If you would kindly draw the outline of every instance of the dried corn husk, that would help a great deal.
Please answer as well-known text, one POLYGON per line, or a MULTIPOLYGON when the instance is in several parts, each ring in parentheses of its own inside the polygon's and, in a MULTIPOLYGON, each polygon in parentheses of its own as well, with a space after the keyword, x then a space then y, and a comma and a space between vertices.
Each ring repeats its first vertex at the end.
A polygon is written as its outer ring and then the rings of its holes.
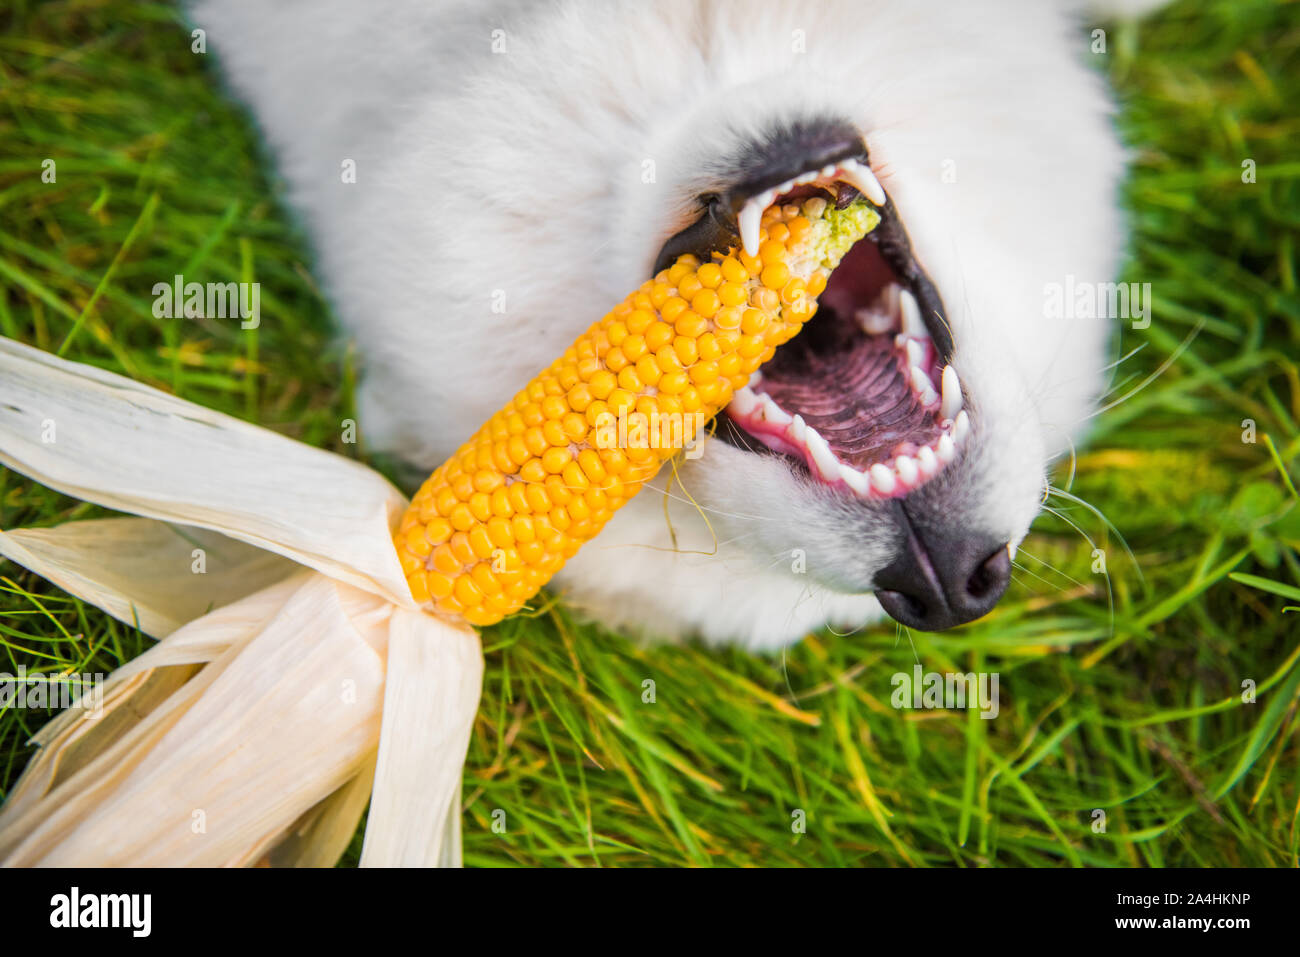
POLYGON ((37 735, 40 749, 0 813, 0 861, 8 865, 330 865, 345 848, 370 797, 365 865, 459 864, 459 779, 481 684, 481 651, 473 629, 448 624, 414 608, 391 546, 391 525, 406 503, 381 476, 354 462, 182 401, 129 380, 0 339, 0 462, 60 491, 143 518, 75 522, 56 528, 0 531, 0 553, 161 641, 108 678, 101 717, 90 719, 71 709, 37 735), (195 573, 195 548, 203 551, 203 573, 195 573))

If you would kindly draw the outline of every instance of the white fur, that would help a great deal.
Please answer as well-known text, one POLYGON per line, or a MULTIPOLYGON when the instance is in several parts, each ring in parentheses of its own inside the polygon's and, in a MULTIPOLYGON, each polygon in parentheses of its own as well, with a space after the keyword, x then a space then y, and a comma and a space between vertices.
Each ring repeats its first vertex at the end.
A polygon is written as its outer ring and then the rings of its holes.
MULTIPOLYGON (((950 477, 963 523, 1018 543, 1037 511, 1047 464, 1079 434, 1100 386, 1108 331, 1105 322, 1043 319, 1045 283, 1112 278, 1123 246, 1115 191, 1123 164, 1102 82, 1088 65, 1088 36, 1058 5, 1027 0, 850 0, 735 2, 424 3, 413 0, 199 0, 192 10, 239 95, 252 106, 315 244, 319 273, 366 364, 360 424, 370 447, 394 451, 424 467, 434 466, 610 306, 646 278, 662 242, 689 221, 697 194, 721 186, 721 161, 776 119, 833 108, 864 130, 871 157, 946 305, 976 431, 969 453, 950 477), (356 160, 357 183, 341 183, 343 160, 356 160), (505 292, 505 314, 491 310, 495 289, 505 292), (646 160, 654 161, 655 182, 642 181, 646 160), (507 49, 491 50, 496 29, 507 49)), ((563 571, 557 584, 575 606, 615 627, 773 648, 824 624, 854 628, 881 615, 870 582, 890 551, 874 514, 814 486, 781 463, 716 443, 634 499, 563 571), (806 552, 806 574, 792 571, 794 549, 806 552)))

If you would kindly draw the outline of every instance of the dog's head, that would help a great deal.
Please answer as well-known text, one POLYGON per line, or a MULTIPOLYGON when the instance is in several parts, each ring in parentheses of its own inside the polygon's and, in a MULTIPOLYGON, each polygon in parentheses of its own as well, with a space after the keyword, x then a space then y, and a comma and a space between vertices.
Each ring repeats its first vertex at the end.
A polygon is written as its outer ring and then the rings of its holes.
POLYGON ((908 627, 941 630, 986 614, 1007 587, 1013 554, 1042 502, 1049 461, 1071 443, 1101 385, 1105 324, 1044 318, 1044 286, 1069 276, 1109 279, 1122 246, 1113 191, 1122 165, 1099 81, 1077 62, 1057 14, 1028 5, 1007 21, 903 4, 821 4, 753 14, 725 5, 665 11, 589 6, 580 17, 549 16, 517 25, 510 56, 467 66, 456 95, 439 101, 414 127, 439 130, 433 145, 409 150, 384 174, 398 187, 436 172, 440 213, 456 230, 409 258, 422 277, 414 301, 438 300, 438 356, 399 336, 369 352, 384 392, 407 402, 410 389, 425 389, 446 426, 430 444, 427 417, 392 432, 392 444, 409 449, 422 437, 434 462, 612 304, 678 253, 742 243, 758 207, 818 199, 837 203, 861 191, 877 203, 883 222, 835 269, 814 318, 733 401, 698 458, 680 460, 623 510, 563 571, 557 582, 577 606, 616 626, 774 646, 821 624, 858 625, 884 610, 908 627), (486 325, 510 347, 472 359, 486 325), (509 308, 485 309, 485 290, 500 290, 509 308))

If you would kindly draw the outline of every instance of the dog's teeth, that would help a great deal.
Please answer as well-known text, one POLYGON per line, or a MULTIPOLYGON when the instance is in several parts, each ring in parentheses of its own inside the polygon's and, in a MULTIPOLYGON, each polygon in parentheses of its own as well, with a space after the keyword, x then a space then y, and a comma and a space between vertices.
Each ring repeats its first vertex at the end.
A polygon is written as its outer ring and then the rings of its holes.
POLYGON ((834 177, 838 167, 832 164, 825 167, 821 170, 821 176, 825 178, 830 178, 834 177))
POLYGON ((928 446, 923 446, 916 456, 920 473, 928 478, 934 474, 938 469, 939 463, 934 451, 928 446))
POLYGON ((952 433, 955 443, 959 444, 963 442, 970 430, 969 417, 965 411, 961 411, 955 418, 953 422, 952 433))
POLYGON ((928 332, 923 322, 919 305, 911 291, 904 289, 900 289, 899 300, 902 319, 902 330, 904 335, 919 339, 928 339, 928 332))
POLYGON ((950 435, 945 434, 941 435, 936 445, 936 453, 938 460, 942 463, 947 464, 952 462, 956 455, 955 443, 950 435))
POLYGON ((759 245, 759 235, 762 213, 765 205, 760 202, 762 197, 755 197, 747 202, 742 209, 738 217, 738 221, 744 252, 750 256, 756 256, 759 245))
POLYGON ((870 487, 870 480, 866 474, 848 465, 840 465, 840 476, 853 492, 859 496, 866 495, 870 487))
POLYGON ((812 197, 805 201, 803 205, 803 213, 809 220, 814 222, 820 219, 826 207, 827 202, 824 198, 818 197, 812 197))
POLYGON ((892 316, 901 316, 900 294, 903 290, 899 284, 890 282, 885 288, 882 294, 886 312, 892 316))
POLYGON ((872 486, 879 492, 883 494, 890 494, 896 489, 896 480, 893 472, 881 463, 871 466, 870 473, 872 486))
POLYGON ((796 183, 802 185, 813 181, 817 179, 819 174, 815 171, 811 171, 803 174, 796 178, 796 183))
POLYGON ((764 420, 775 425, 783 427, 790 425, 793 421, 793 417, 777 405, 770 395, 764 393, 759 395, 764 420))
POLYGON ((840 476, 839 463, 825 439, 813 428, 809 427, 807 431, 806 445, 822 477, 831 482, 838 480, 840 476))
POLYGON ((855 319, 862 331, 870 335, 882 335, 891 331, 894 326, 894 321, 892 316, 869 307, 865 307, 855 310, 855 319))
POLYGON ((749 378, 747 385, 751 387, 761 383, 763 376, 761 370, 755 370, 749 378))
POLYGON ((925 357, 925 350, 923 345, 918 341, 914 339, 908 339, 906 342, 906 349, 909 363, 914 369, 920 367, 924 361, 925 357))
POLYGON ((946 365, 943 370, 941 380, 942 399, 940 411, 941 419, 954 419, 962 408, 962 397, 960 383, 954 368, 950 365, 946 365))
POLYGON ((870 168, 853 160, 846 160, 841 166, 841 177, 860 192, 876 206, 883 207, 887 201, 886 195, 880 183, 870 168))
POLYGON ((748 417, 760 404, 759 396, 749 388, 745 387, 735 392, 729 404, 729 410, 734 414, 741 417, 748 417))
POLYGON ((927 375, 919 366, 913 365, 910 369, 910 377, 913 390, 923 398, 928 394, 934 394, 933 386, 927 375))
POLYGON ((916 463, 911 457, 904 455, 897 457, 895 461, 895 470, 905 485, 911 486, 916 483, 918 476, 918 471, 916 463))
POLYGON ((806 424, 801 415, 795 414, 792 419, 790 427, 792 433, 795 439, 801 443, 806 443, 806 439, 808 431, 806 424))
POLYGON ((756 204, 761 215, 772 203, 777 193, 776 188, 765 191, 752 198, 749 202, 756 204))

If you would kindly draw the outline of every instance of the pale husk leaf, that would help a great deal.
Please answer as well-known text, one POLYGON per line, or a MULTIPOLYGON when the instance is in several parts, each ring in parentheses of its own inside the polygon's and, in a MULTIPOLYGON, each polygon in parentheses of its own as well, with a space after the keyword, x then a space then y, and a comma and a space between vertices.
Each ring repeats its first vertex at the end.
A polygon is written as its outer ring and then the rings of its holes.
POLYGON ((48 722, 32 740, 41 747, 30 760, 0 808, 0 835, 4 835, 7 823, 17 819, 42 797, 79 770, 128 732, 186 682, 195 673, 195 666, 147 670, 117 681, 106 681, 100 717, 91 718, 81 709, 69 708, 48 722))
MULTIPOLYGON (((387 625, 382 610, 394 606, 373 596, 363 603, 357 591, 318 575, 304 574, 242 600, 249 621, 270 615, 264 626, 238 640, 100 755, 0 828, 0 858, 6 865, 133 866, 217 866, 246 863, 250 852, 289 830, 307 812, 364 771, 378 743, 383 694, 387 625), (344 607, 362 607, 369 617, 359 630, 344 607), (286 600, 282 585, 297 584, 286 600)), ((204 629, 204 618, 175 633, 204 629)))
POLYGON ((0 531, 0 554, 149 635, 160 639, 211 610, 229 604, 290 575, 301 566, 281 556, 208 530, 139 518, 110 518, 72 522, 51 528, 0 531))
MULTIPOLYGON (((100 717, 87 718, 85 709, 70 708, 49 721, 31 739, 39 748, 0 809, 0 833, 36 800, 112 745, 179 690, 194 673, 194 666, 213 660, 238 643, 245 642, 265 627, 277 611, 312 573, 290 562, 289 569, 298 569, 297 575, 267 587, 256 600, 239 602, 220 608, 166 637, 160 643, 113 672, 104 683, 100 717)), ((93 582, 98 570, 90 562, 76 569, 79 577, 93 582)))
POLYGON ((211 529, 287 557, 407 608, 414 606, 390 540, 390 530, 407 503, 403 496, 377 473, 344 457, 317 449, 102 370, 68 361, 0 337, 0 463, 64 493, 128 513, 211 529))
POLYGON ((389 634, 388 671, 378 763, 361 862, 362 866, 438 866, 459 862, 459 807, 461 774, 481 691, 483 663, 478 634, 469 626, 449 624, 421 613, 402 610, 394 612, 389 634))
POLYGON ((370 798, 374 779, 375 759, 373 754, 361 772, 301 818, 270 850, 264 861, 272 867, 333 867, 350 844, 370 798))

